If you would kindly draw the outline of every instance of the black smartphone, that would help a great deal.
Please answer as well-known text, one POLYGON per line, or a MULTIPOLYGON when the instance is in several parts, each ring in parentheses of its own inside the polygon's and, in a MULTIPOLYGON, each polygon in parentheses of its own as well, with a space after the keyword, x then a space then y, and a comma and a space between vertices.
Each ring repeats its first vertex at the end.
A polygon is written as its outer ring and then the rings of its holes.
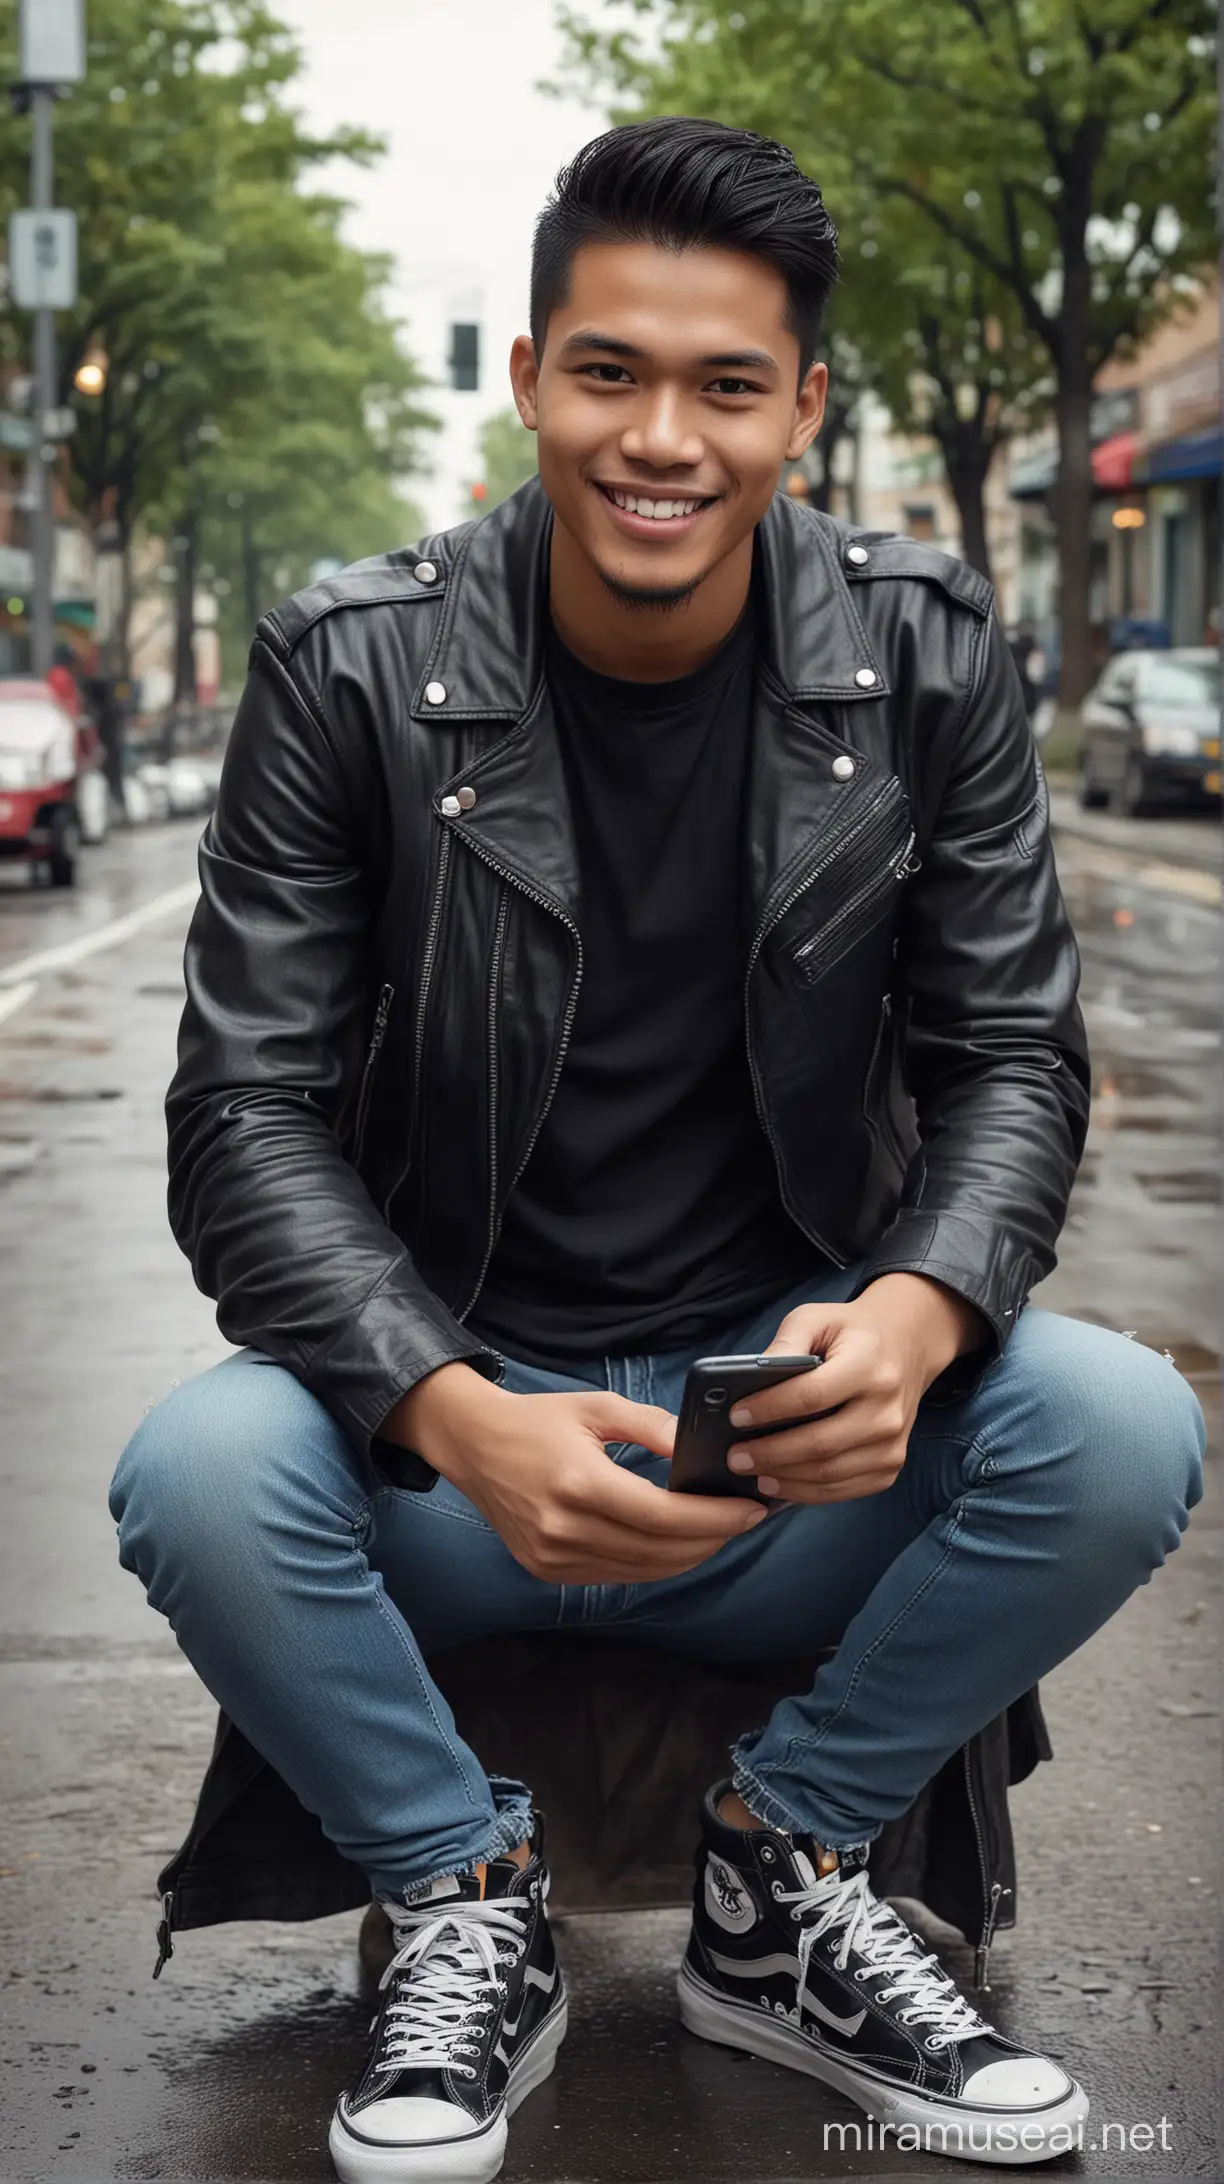
POLYGON ((735 1355, 697 1359, 687 1374, 670 1471, 669 1490, 768 1501, 759 1491, 755 1474, 736 1474, 727 1468, 727 1451, 740 1440, 760 1438, 823 1415, 819 1410, 779 1425, 749 1431, 730 1425, 729 1412, 738 1401, 819 1366, 824 1361, 819 1354, 799 1356, 769 1355, 735 1355))

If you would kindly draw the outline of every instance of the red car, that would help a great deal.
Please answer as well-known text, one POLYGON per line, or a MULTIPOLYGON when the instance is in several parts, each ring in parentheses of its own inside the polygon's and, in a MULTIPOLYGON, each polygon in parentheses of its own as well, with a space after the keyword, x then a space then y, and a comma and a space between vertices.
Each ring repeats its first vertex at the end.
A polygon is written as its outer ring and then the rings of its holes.
POLYGON ((0 680, 0 858, 24 860, 47 871, 53 885, 68 887, 75 883, 81 832, 77 801, 81 774, 97 762, 74 716, 46 681, 29 678, 0 680))

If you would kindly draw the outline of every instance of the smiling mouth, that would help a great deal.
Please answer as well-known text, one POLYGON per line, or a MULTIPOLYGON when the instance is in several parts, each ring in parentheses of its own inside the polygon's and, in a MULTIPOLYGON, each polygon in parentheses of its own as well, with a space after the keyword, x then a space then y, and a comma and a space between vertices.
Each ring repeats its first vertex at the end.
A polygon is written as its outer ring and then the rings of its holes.
POLYGON ((624 513, 643 520, 664 523, 691 517, 712 504, 711 497, 671 495, 652 495, 616 488, 600 483, 598 489, 605 499, 624 513))

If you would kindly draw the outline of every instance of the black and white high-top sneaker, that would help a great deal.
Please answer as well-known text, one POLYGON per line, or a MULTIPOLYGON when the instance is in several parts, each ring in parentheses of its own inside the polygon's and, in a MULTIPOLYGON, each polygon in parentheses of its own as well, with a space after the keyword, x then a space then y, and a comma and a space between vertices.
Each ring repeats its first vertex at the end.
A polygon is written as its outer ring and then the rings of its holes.
POLYGON ((979 2015, 897 1912, 874 1896, 868 1881, 865 1853, 841 1853, 837 1870, 821 1877, 816 1844, 766 1827, 740 1832, 717 1817, 724 1784, 705 1799, 691 1934, 677 1984, 681 2019, 692 2033, 805 2071, 839 2090, 874 2118, 878 2147, 928 2151, 1005 2164, 1033 2163, 1077 2148, 1089 2104, 1082 2090, 1057 2064, 1002 2037, 979 2015))
POLYGON ((386 1904, 394 1926, 395 1952, 380 1982, 382 1996, 362 2073, 337 2105, 329 2136, 330 2153, 342 2184, 487 2184, 503 2166, 509 2114, 551 2072, 566 2029, 566 1997, 546 1915, 547 1873, 538 1853, 522 1870, 510 1859, 488 1864, 483 1897, 476 1875, 441 1878, 409 1906, 386 1904))

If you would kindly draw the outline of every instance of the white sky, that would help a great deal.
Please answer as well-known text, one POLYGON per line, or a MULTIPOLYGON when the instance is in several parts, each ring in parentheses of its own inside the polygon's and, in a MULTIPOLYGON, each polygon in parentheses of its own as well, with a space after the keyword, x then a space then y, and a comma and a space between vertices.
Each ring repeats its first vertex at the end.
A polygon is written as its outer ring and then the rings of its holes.
POLYGON ((554 0, 276 0, 275 11, 301 39, 308 69, 296 95, 310 125, 362 124, 388 140, 388 154, 373 172, 341 169, 337 180, 354 205, 347 233, 361 247, 390 252, 398 264, 394 306, 409 325, 409 344, 430 377, 443 375, 447 325, 452 317, 477 319, 485 331, 479 394, 432 393, 429 401, 446 427, 431 452, 435 476, 411 484, 431 526, 453 523, 472 511, 466 486, 477 473, 475 434, 480 418, 510 403, 506 363, 511 338, 526 327, 529 254, 533 222, 559 165, 605 125, 598 112, 540 96, 535 83, 556 72, 559 44, 553 25, 554 0))

